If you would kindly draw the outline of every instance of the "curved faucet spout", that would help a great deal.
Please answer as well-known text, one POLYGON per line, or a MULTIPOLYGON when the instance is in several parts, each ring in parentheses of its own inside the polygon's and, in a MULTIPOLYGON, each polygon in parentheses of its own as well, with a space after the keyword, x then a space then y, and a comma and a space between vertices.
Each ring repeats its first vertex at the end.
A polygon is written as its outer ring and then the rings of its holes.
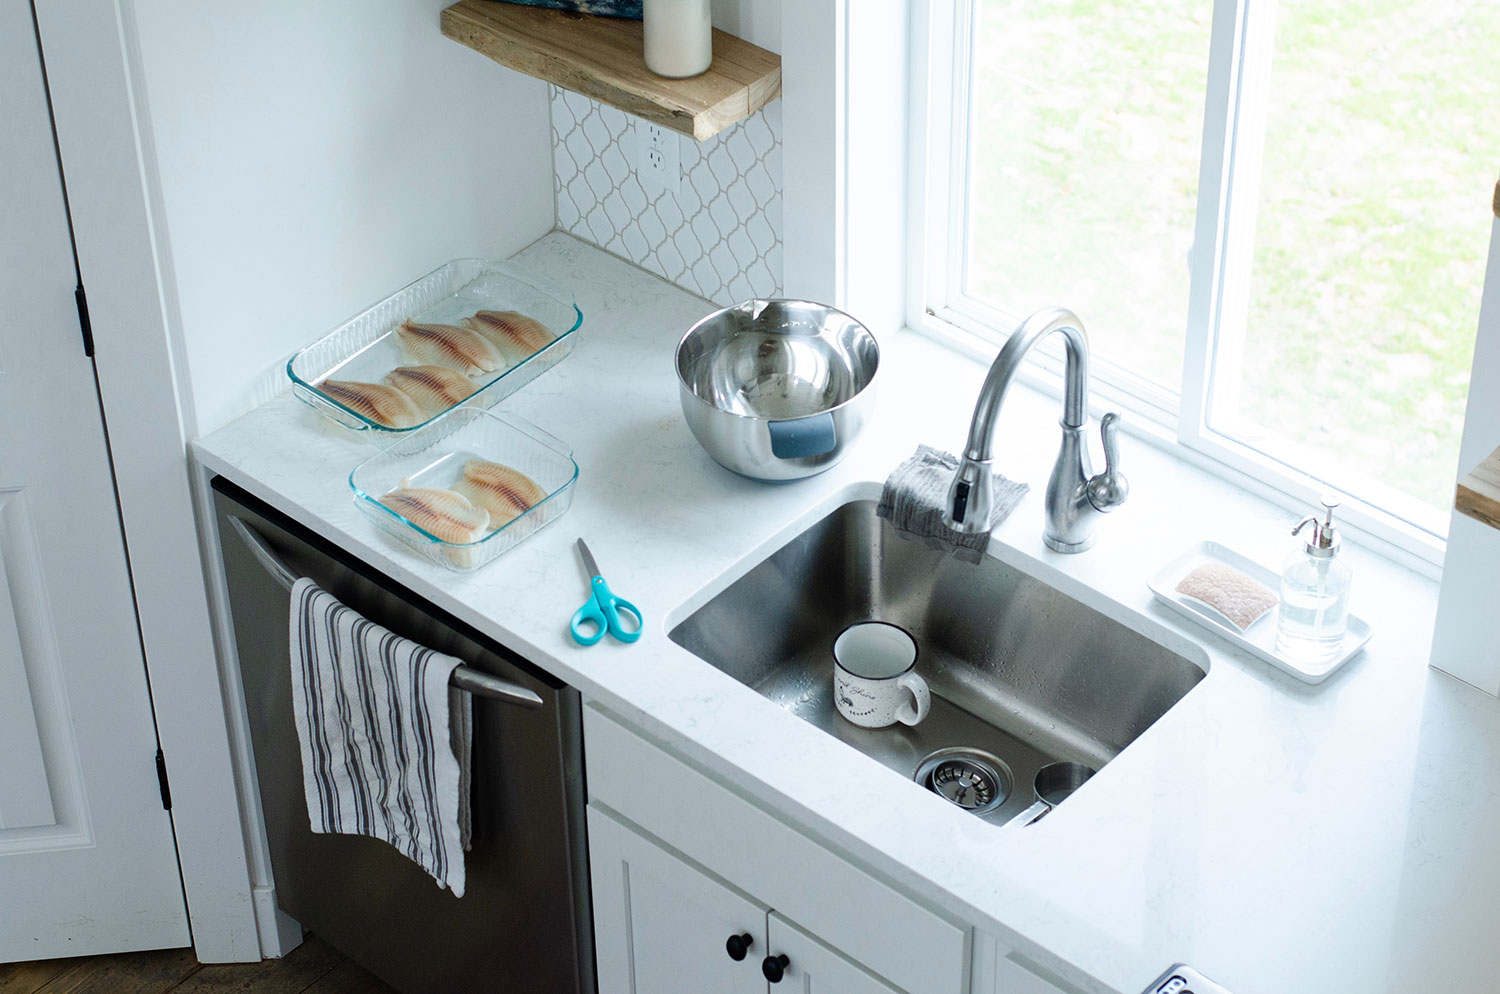
POLYGON ((1025 320, 1010 336, 992 364, 980 392, 971 423, 965 454, 966 458, 976 461, 989 461, 992 456, 995 424, 1009 386, 1024 359, 1034 346, 1054 331, 1063 334, 1066 345, 1066 359, 1062 424, 1065 428, 1086 426, 1089 353, 1087 337, 1080 320, 1070 310, 1054 307, 1037 311, 1025 320))
POLYGON ((1102 426, 1105 438, 1106 472, 1092 478, 1086 441, 1089 347, 1081 321, 1069 310, 1051 307, 1031 314, 1011 335, 995 359, 984 382, 972 418, 965 452, 949 493, 944 521, 954 530, 966 533, 989 532, 993 505, 993 472, 991 466, 996 422, 1010 384, 1026 356, 1037 343, 1055 331, 1064 335, 1066 352, 1061 448, 1047 487, 1044 543, 1059 552, 1083 552, 1093 544, 1093 517, 1124 502, 1129 486, 1118 472, 1116 448, 1117 415, 1107 415, 1102 426))

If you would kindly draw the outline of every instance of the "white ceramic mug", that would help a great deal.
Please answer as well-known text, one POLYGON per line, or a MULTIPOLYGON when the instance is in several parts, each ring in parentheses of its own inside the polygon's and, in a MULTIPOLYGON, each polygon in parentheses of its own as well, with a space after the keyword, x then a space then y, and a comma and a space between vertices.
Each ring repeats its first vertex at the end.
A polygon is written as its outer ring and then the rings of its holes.
POLYGON ((865 622, 848 627, 835 642, 834 694, 837 711, 851 723, 868 728, 886 727, 898 721, 908 725, 916 725, 930 713, 931 701, 928 684, 914 672, 917 655, 917 643, 904 629, 884 622, 865 622))

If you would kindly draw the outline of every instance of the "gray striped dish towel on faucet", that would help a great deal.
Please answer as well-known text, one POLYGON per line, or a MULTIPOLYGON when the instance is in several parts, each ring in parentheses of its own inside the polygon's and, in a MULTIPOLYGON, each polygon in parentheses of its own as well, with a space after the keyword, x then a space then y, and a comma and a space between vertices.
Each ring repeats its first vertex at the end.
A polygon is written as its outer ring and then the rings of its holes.
POLYGON ((388 842, 460 898, 465 888, 464 852, 470 847, 469 783, 472 699, 448 683, 460 661, 401 637, 368 620, 305 577, 297 580, 292 590, 290 627, 293 710, 301 749, 304 789, 312 832, 366 835, 388 842))

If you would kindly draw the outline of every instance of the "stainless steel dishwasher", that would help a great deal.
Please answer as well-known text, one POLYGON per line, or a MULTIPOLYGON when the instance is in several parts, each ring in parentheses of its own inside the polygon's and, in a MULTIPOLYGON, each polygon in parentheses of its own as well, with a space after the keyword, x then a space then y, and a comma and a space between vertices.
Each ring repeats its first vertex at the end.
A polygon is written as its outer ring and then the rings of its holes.
POLYGON ((581 706, 579 694, 220 477, 214 479, 216 513, 278 903, 286 913, 405 994, 520 991, 594 994, 595 978, 585 833, 581 706), (453 681, 474 693, 472 806, 473 844, 466 863, 467 893, 458 899, 387 844, 368 837, 311 833, 302 786, 301 763, 290 698, 289 583, 294 576, 308 576, 350 607, 398 634, 464 660, 453 681))

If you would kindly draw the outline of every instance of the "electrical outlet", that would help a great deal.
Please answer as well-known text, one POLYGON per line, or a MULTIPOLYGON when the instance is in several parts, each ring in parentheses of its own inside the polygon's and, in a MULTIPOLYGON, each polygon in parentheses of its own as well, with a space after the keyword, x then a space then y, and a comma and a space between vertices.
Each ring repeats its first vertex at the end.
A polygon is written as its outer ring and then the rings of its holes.
POLYGON ((676 197, 680 188, 680 160, 679 137, 675 132, 645 121, 637 119, 634 124, 638 179, 648 192, 666 191, 676 197))

